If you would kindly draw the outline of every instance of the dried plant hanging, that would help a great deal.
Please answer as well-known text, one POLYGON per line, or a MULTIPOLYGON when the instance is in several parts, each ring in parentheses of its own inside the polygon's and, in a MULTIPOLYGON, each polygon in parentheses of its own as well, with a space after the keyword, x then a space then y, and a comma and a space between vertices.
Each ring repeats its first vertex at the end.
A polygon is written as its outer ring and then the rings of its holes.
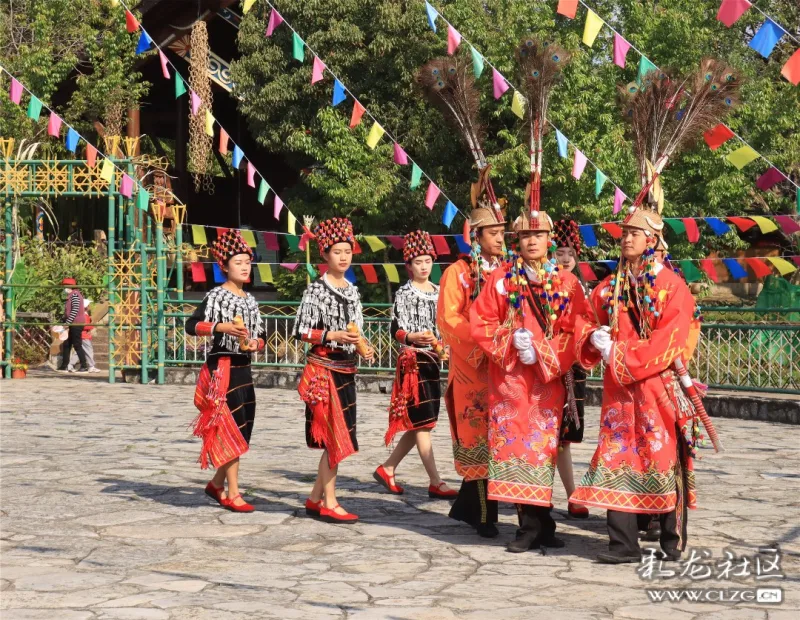
MULTIPOLYGON (((211 165, 213 135, 209 136, 206 132, 205 127, 206 112, 212 109, 213 95, 208 71, 209 63, 209 55, 208 34, 206 22, 197 20, 192 29, 190 55, 190 87, 202 102, 196 115, 190 114, 189 168, 193 175, 196 192, 205 191, 213 195, 214 189, 213 179, 209 172, 211 165)), ((187 98, 190 106, 192 100, 187 98)))

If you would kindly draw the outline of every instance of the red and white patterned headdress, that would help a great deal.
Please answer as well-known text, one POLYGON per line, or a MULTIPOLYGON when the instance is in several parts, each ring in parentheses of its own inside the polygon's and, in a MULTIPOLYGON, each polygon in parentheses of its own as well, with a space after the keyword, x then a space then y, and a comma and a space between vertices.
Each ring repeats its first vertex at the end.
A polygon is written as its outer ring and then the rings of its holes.
POLYGON ((252 250, 243 239, 239 231, 234 229, 230 229, 214 241, 210 249, 212 255, 220 266, 225 266, 230 259, 235 256, 241 254, 245 254, 253 258, 253 254, 252 250))
POLYGON ((579 231, 579 227, 576 221, 569 219, 554 222, 553 234, 557 247, 572 247, 575 251, 576 255, 580 254, 581 246, 581 239, 579 231))
POLYGON ((320 222, 314 230, 314 236, 318 243, 320 252, 328 252, 334 244, 344 242, 349 243, 353 248, 355 244, 355 238, 352 224, 349 219, 345 218, 334 217, 330 219, 320 222))
POLYGON ((405 262, 409 263, 419 256, 428 255, 435 261, 437 256, 432 240, 428 232, 417 230, 404 235, 403 256, 405 262))

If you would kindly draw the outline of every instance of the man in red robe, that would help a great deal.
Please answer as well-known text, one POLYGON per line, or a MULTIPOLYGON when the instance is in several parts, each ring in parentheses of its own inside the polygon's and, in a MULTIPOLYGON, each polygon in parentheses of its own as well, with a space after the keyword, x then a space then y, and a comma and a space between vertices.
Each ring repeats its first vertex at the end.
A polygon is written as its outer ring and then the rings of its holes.
POLYGON ((535 211, 517 218, 513 226, 519 241, 519 254, 512 257, 506 267, 493 273, 470 311, 472 337, 489 358, 489 499, 517 503, 520 526, 514 540, 508 544, 508 551, 521 552, 540 547, 564 547, 564 542, 554 537, 556 525, 550 514, 554 473, 564 406, 570 387, 563 381, 575 362, 574 331, 575 317, 584 307, 584 294, 577 278, 547 258, 551 243, 552 222, 545 212, 535 211))
POLYGON ((662 241, 663 220, 659 214, 646 208, 633 207, 622 224, 621 258, 617 272, 603 280, 592 293, 590 301, 596 314, 587 313, 578 319, 576 347, 579 361, 587 370, 603 360, 606 364, 598 446, 587 471, 570 500, 577 504, 606 509, 610 551, 597 555, 602 563, 640 562, 641 553, 638 540, 637 515, 658 514, 661 526, 660 543, 666 559, 679 559, 686 542, 686 509, 696 507, 692 464, 693 449, 698 433, 693 406, 683 393, 673 368, 674 359, 684 356, 695 302, 682 278, 655 259, 655 253, 662 241))

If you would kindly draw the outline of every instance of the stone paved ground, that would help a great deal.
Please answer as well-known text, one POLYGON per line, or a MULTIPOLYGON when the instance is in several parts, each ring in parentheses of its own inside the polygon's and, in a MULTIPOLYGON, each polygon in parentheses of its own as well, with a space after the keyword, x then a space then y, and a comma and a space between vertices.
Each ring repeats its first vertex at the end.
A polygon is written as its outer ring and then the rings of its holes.
MULTIPOLYGON (((0 583, 3 620, 23 618, 61 619, 371 618, 625 618, 685 620, 692 618, 797 618, 800 607, 800 557, 798 505, 800 486, 800 428, 734 420, 719 421, 727 453, 714 456, 708 449, 697 466, 701 508, 691 514, 691 544, 709 548, 718 560, 725 546, 743 555, 776 541, 783 547, 784 603, 779 606, 748 604, 650 603, 633 566, 602 566, 592 560, 605 544, 604 517, 598 510, 585 523, 563 520, 564 492, 558 484, 556 501, 559 529, 568 546, 548 553, 507 554, 502 545, 513 537, 515 516, 503 508, 500 538, 489 542, 475 538, 470 529, 447 518, 448 503, 427 499, 423 468, 414 454, 398 475, 408 492, 401 499, 380 492, 370 475, 387 451, 382 445, 387 396, 367 395, 360 399, 359 437, 362 451, 341 466, 341 502, 363 518, 356 526, 336 526, 307 519, 301 510, 319 456, 304 447, 302 411, 294 391, 257 390, 258 410, 252 450, 243 460, 243 485, 259 512, 251 515, 233 514, 210 504, 201 491, 208 477, 194 464, 198 447, 186 428, 194 415, 191 386, 110 385, 92 379, 51 376, 2 383, 2 571, 0 583)), ((434 433, 436 454, 447 481, 456 484, 445 425, 434 433)), ((576 472, 583 473, 593 449, 591 440, 575 450, 576 472)), ((596 437, 598 410, 589 410, 587 437, 596 437)), ((739 586, 755 587, 755 578, 742 579, 739 586)), ((695 584, 682 580, 658 585, 695 584)))

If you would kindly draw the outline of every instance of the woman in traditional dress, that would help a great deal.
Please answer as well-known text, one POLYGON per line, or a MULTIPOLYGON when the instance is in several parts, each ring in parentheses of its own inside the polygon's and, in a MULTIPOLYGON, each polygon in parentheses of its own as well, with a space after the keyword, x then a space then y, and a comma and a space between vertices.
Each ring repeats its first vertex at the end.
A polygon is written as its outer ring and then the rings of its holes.
POLYGON ((394 474, 401 461, 415 444, 430 480, 427 494, 432 498, 451 498, 458 495, 457 491, 449 489, 440 476, 436 465, 429 433, 438 420, 441 394, 440 379, 440 355, 444 357, 444 348, 440 343, 436 320, 439 287, 429 281, 433 262, 437 256, 429 233, 418 230, 405 235, 403 248, 404 260, 412 275, 411 279, 397 291, 393 307, 391 332, 402 348, 397 360, 396 373, 389 410, 389 425, 385 438, 387 447, 398 432, 406 431, 389 457, 374 473, 374 478, 392 494, 402 494, 405 490, 395 483, 394 474))
POLYGON ((316 481, 305 505, 307 514, 332 523, 352 523, 358 520, 358 515, 349 513, 339 505, 336 496, 336 479, 339 462, 358 451, 356 431, 356 389, 354 379, 356 368, 356 352, 369 362, 374 354, 361 335, 363 328, 363 314, 358 289, 344 277, 352 261, 352 252, 355 241, 351 222, 345 218, 333 218, 322 222, 315 228, 313 236, 317 240, 321 254, 328 266, 327 273, 308 285, 297 313, 294 329, 294 337, 312 345, 306 359, 306 364, 298 388, 301 398, 306 404, 306 442, 309 448, 322 449, 316 481))
MULTIPOLYGON (((586 389, 586 371, 577 363, 572 366, 572 381, 576 416, 570 415, 569 402, 565 403, 564 411, 560 431, 558 456, 556 462, 558 471, 568 498, 575 491, 573 465, 570 446, 574 443, 581 443, 584 435, 584 404, 586 389)), ((562 271, 575 272, 581 245, 578 223, 573 220, 567 219, 554 222, 553 239, 556 245, 555 258, 562 271)), ((581 519, 588 518, 589 512, 586 507, 568 502, 568 517, 581 519)), ((584 295, 588 296, 589 291, 584 289, 584 295)))
POLYGON ((229 230, 214 242, 211 252, 227 278, 226 282, 210 291, 186 323, 186 334, 197 336, 212 336, 213 342, 199 376, 194 401, 200 412, 194 423, 194 434, 203 440, 199 462, 204 470, 210 465, 217 468, 216 473, 204 491, 222 506, 234 512, 253 512, 254 507, 242 499, 238 485, 239 459, 249 448, 255 413, 255 395, 251 371, 251 353, 264 348, 264 332, 257 303, 253 296, 243 290, 243 285, 250 279, 252 252, 237 230, 229 230))

